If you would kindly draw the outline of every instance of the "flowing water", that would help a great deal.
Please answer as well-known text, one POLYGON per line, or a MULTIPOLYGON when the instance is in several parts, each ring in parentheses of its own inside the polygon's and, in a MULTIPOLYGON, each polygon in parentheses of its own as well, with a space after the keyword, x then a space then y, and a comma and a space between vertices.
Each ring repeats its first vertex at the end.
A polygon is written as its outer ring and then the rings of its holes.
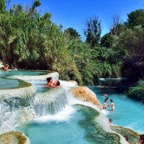
POLYGON ((101 103, 102 104, 103 104, 105 97, 104 98, 103 94, 108 94, 108 97, 109 99, 107 104, 110 104, 110 99, 112 99, 114 101, 115 105, 115 111, 113 112, 110 111, 110 108, 107 108, 106 115, 107 113, 107 117, 112 119, 113 126, 114 125, 123 126, 134 130, 135 131, 139 133, 144 133, 144 119, 143 121, 144 115, 144 104, 141 104, 143 103, 131 99, 126 96, 127 95, 123 93, 125 92, 121 92, 114 89, 107 89, 94 87, 90 87, 90 89, 96 93, 97 97, 101 103))
POLYGON ((18 80, 10 79, 0 78, 0 88, 4 89, 7 88, 15 88, 19 86, 19 81, 18 80))
POLYGON ((33 75, 31 76, 36 75, 34 76, 38 75, 42 75, 46 74, 46 71, 35 71, 21 70, 14 70, 4 71, 0 70, 0 75, 1 77, 4 76, 19 75, 30 75, 28 76, 33 75))
POLYGON ((96 123, 94 121, 95 117, 98 117, 98 113, 93 109, 89 107, 78 105, 72 107, 71 106, 67 106, 62 112, 55 114, 57 115, 52 115, 44 117, 42 117, 30 123, 23 125, 17 129, 21 130, 30 138, 31 144, 50 144, 48 143, 57 144, 76 144, 74 143, 81 144, 89 144, 93 143, 100 144, 98 143, 107 144, 118 144, 119 137, 115 134, 107 133, 96 123))
MULTIPOLYGON (((99 114, 93 109, 89 107, 80 105, 72 105, 67 92, 67 89, 50 89, 43 86, 46 82, 46 79, 40 80, 31 80, 27 78, 27 82, 29 82, 36 87, 36 92, 31 98, 27 100, 29 104, 25 105, 21 104, 18 98, 14 98, 10 101, 4 100, 5 101, 0 100, 0 134, 6 130, 8 131, 16 129, 22 131, 30 138, 31 144, 50 144, 48 143, 57 144, 66 144, 68 143, 73 144, 77 143, 82 144, 100 143, 105 144, 116 144, 119 138, 117 135, 105 132, 94 120, 99 114)), ((116 109, 112 113, 109 109, 104 113, 108 118, 112 118, 113 122, 113 125, 118 125, 127 127, 132 129, 140 133, 144 133, 143 121, 144 113, 143 114, 144 105, 138 102, 136 102, 126 97, 125 93, 119 93, 110 89, 101 89, 94 87, 88 87, 96 93, 97 97, 102 104, 104 100, 103 94, 107 92, 109 99, 114 99, 116 109)), ((28 75, 29 76, 33 76, 45 74, 45 72, 16 71, 6 72, 0 71, 1 77, 0 79, 2 83, 1 87, 4 88, 4 83, 2 82, 11 83, 5 88, 10 88, 17 87, 18 83, 17 79, 12 79, 14 80, 2 78, 4 77, 16 75, 21 75, 21 77, 28 75)), ((68 82, 66 85, 68 86, 68 82)))

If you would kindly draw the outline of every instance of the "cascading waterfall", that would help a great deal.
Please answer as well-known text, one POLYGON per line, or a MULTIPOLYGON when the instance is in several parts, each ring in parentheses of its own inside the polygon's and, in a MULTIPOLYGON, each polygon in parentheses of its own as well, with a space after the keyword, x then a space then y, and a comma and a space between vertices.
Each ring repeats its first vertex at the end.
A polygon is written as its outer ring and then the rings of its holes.
POLYGON ((28 120, 33 117, 32 112, 34 110, 30 109, 30 105, 25 107, 26 106, 18 105, 20 104, 19 101, 15 100, 14 96, 13 99, 9 101, 7 100, 1 100, 0 103, 0 133, 6 132, 9 131, 14 130, 14 127, 18 125, 18 124, 22 122, 26 122, 26 120, 28 120), (29 119, 25 116, 27 115, 29 118, 29 119), (26 110, 24 112, 24 109, 28 109, 26 110))
POLYGON ((43 116, 49 114, 54 114, 58 112, 64 108, 66 106, 67 102, 66 91, 64 89, 60 88, 57 88, 50 90, 47 92, 41 93, 43 94, 38 94, 35 96, 34 105, 33 105, 37 116, 43 116))
MULTIPOLYGON (((70 82, 60 81, 62 87, 60 88, 54 88, 50 89, 46 88, 43 92, 43 90, 38 88, 41 84, 41 87, 45 82, 46 77, 48 77, 48 75, 44 75, 46 76, 15 76, 10 78, 16 78, 20 79, 25 80, 28 82, 32 83, 32 85, 29 85, 20 87, 13 89, 1 90, 0 97, 0 134, 6 132, 11 131, 16 129, 14 128, 23 123, 28 122, 35 119, 43 118, 43 116, 53 116, 53 114, 58 114, 59 112, 63 112, 62 110, 66 107, 67 109, 66 105, 69 104, 69 106, 77 104, 87 105, 88 104, 79 101, 72 97, 73 100, 71 100, 71 94, 69 95, 67 94, 67 90, 71 87, 77 86, 77 82, 70 82), (38 90, 34 90, 34 85, 37 89, 38 90), (64 87, 65 89, 61 88, 64 87)), ((53 76, 57 79, 58 79, 58 75, 56 72, 53 76)), ((97 110, 99 108, 91 106, 92 107, 97 110)), ((108 129, 108 131, 106 128, 106 131, 111 132, 113 132, 112 131, 108 129)), ((124 140, 122 143, 125 144, 124 140)), ((56 117, 56 121, 57 119, 59 117, 56 117)), ((63 116, 62 113, 61 116, 63 116)), ((107 121, 106 124, 108 123, 107 121)))
MULTIPOLYGON (((39 86, 41 86, 46 83, 45 82, 45 78, 49 76, 53 76, 56 80, 58 77, 58 73, 48 75, 40 76, 19 76, 17 77, 23 80, 26 79, 27 82, 32 83, 32 86, 27 85, 26 87, 18 88, 13 89, 1 90, 0 99, 0 133, 7 132, 13 130, 18 125, 22 123, 30 121, 36 118, 41 118, 39 117, 58 113, 59 112, 63 109, 64 109, 68 102, 66 94, 68 87, 74 86, 76 84, 72 82, 70 84, 69 82, 65 83, 66 82, 61 81, 61 88, 55 88, 50 89, 45 87, 45 91, 41 91, 41 87, 39 90, 39 86), (37 88, 37 91, 33 89, 37 88), (63 89, 62 87, 66 88, 67 89, 63 89)), ((10 78, 14 78, 13 82, 14 81, 16 81, 17 76, 10 76, 10 78)))
MULTIPOLYGON (((21 91, 19 87, 18 89, 20 90, 14 89, 10 89, 11 94, 12 93, 16 93, 16 95, 12 94, 7 95, 8 92, 3 90, 2 93, 0 101, 0 133, 2 133, 14 130, 15 127, 22 123, 27 122, 39 117, 48 115, 49 114, 54 114, 60 111, 65 107, 67 103, 66 90, 61 88, 57 88, 49 89, 47 87, 47 91, 43 92, 37 92, 37 93, 34 91, 28 96, 26 92, 27 88, 22 88, 23 90, 23 95, 22 93, 22 89, 21 91)), ((36 82, 37 81, 33 82, 36 83, 36 82)))

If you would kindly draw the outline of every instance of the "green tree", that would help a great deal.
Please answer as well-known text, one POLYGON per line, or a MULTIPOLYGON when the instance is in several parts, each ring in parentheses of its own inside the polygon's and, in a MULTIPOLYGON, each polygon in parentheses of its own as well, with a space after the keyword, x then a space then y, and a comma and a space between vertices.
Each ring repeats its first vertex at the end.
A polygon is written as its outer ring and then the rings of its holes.
POLYGON ((6 1, 4 0, 0 0, 0 13, 1 13, 5 12, 6 8, 6 1))
POLYGON ((133 99, 140 101, 143 103, 144 103, 144 80, 140 79, 142 80, 139 80, 137 84, 134 86, 129 88, 128 92, 128 96, 133 99))
POLYGON ((86 43, 87 43, 93 48, 96 46, 98 46, 100 42, 101 30, 102 32, 101 27, 101 23, 98 18, 94 17, 92 18, 91 18, 87 21, 86 26, 86 31, 85 29, 84 33, 86 37, 86 43))
POLYGON ((79 34, 75 29, 71 28, 67 28, 64 32, 68 34, 69 34, 70 38, 80 38, 80 35, 79 34))
POLYGON ((140 26, 136 26, 138 27, 134 27, 132 31, 132 29, 129 29, 122 34, 119 38, 119 40, 117 46, 119 49, 121 53, 123 53, 124 58, 123 65, 123 72, 125 76, 129 76, 131 78, 135 80, 137 80, 144 77, 144 29, 140 26))
POLYGON ((100 45, 103 47, 105 47, 109 48, 113 46, 114 42, 114 36, 112 34, 108 33, 104 35, 101 39, 100 45))
POLYGON ((128 14, 128 17, 126 25, 130 28, 132 28, 136 26, 141 25, 143 28, 144 26, 144 9, 138 9, 140 10, 136 10, 128 14))
POLYGON ((118 36, 125 30, 125 26, 122 21, 120 17, 121 16, 114 16, 113 19, 113 24, 111 30, 110 28, 110 33, 113 35, 118 36))

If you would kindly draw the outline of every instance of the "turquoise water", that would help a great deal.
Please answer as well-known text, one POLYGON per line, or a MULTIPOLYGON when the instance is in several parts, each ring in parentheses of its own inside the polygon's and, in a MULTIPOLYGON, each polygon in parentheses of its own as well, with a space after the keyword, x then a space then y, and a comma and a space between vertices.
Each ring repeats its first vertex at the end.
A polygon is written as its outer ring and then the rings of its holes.
POLYGON ((88 142, 84 140, 83 139, 83 138, 85 134, 86 133, 84 129, 82 129, 78 123, 78 121, 84 117, 81 113, 77 113, 73 114, 71 119, 69 120, 63 121, 59 121, 55 120, 51 121, 47 120, 48 121, 44 122, 39 121, 30 123, 19 128, 21 130, 28 136, 31 142, 31 144, 49 144, 47 143, 56 144, 64 144, 71 143, 71 144, 75 142, 76 141, 80 144, 88 144, 88 142))
POLYGON ((107 89, 102 89, 94 87, 90 87, 90 89, 96 93, 97 97, 101 103, 102 104, 103 104, 105 97, 101 96, 105 93, 107 93, 109 99, 107 104, 110 104, 110 99, 114 99, 113 100, 115 104, 115 111, 113 112, 112 113, 108 107, 107 112, 107 116, 108 118, 112 118, 113 122, 112 121, 113 125, 117 125, 122 126, 133 129, 133 130, 138 132, 139 133, 144 133, 144 104, 140 103, 142 102, 135 101, 129 98, 122 92, 121 93, 116 91, 117 90, 107 89))
MULTIPOLYGON (((73 144, 77 143, 80 144, 103 143, 108 144, 115 143, 113 136, 100 130, 99 126, 93 123, 93 120, 96 115, 94 111, 96 111, 91 109, 82 107, 74 106, 74 113, 70 114, 67 120, 67 114, 61 115, 55 118, 55 115, 51 115, 52 119, 48 119, 45 121, 42 119, 25 124, 17 129, 22 131, 30 138, 31 144, 50 144, 48 143, 57 144, 66 144, 68 143, 73 144), (63 119, 58 119, 61 117, 63 119)), ((117 91, 113 89, 106 89, 102 88, 102 89, 94 87, 88 87, 96 93, 97 97, 102 104, 105 98, 101 95, 107 93, 109 98, 108 103, 109 104, 110 99, 114 99, 115 107, 116 108, 114 112, 111 112, 109 108, 106 113, 108 118, 110 118, 113 120, 112 124, 125 127, 130 128, 139 133, 144 133, 144 123, 143 119, 144 115, 144 104, 135 101, 128 98, 123 92, 117 91)), ((6 72, 4 71, 0 71, 0 76, 19 75, 38 75, 45 74, 45 72, 33 71, 10 71, 6 72)), ((17 80, 13 80, 0 78, 0 87, 6 87, 8 88, 12 87, 16 87, 20 84, 17 80), (5 84, 5 79, 7 84, 5 84)), ((38 93, 44 92, 50 89, 43 87, 46 81, 37 81, 32 83, 36 86, 38 93)), ((66 113, 70 110, 66 109, 66 113)))
POLYGON ((100 144, 119 144, 116 142, 120 139, 117 135, 109 133, 104 132, 101 128, 101 127, 94 123, 94 119, 98 114, 96 111, 91 108, 90 108, 83 106, 74 106, 75 112, 71 114, 71 115, 67 120, 67 116, 66 114, 68 110, 69 109, 66 109, 66 113, 62 116, 63 115, 60 115, 58 117, 54 116, 53 114, 53 118, 45 121, 39 119, 38 121, 32 122, 24 125, 18 128, 18 130, 20 130, 24 132, 29 138, 31 142, 31 144, 50 144, 48 143, 55 144, 90 144, 95 143, 100 144), (65 121, 64 119, 62 120, 58 118, 59 117, 65 117, 65 121))
POLYGON ((4 89, 5 88, 14 88, 18 87, 20 83, 19 82, 18 80, 10 79, 8 79, 0 78, 0 88, 4 89))
POLYGON ((1 77, 3 77, 15 75, 26 75, 30 76, 43 75, 48 73, 45 71, 30 71, 26 70, 28 71, 24 70, 12 71, 13 70, 6 71, 0 70, 0 88, 15 88, 19 86, 19 81, 14 79, 6 79, 1 77))
POLYGON ((48 73, 45 71, 32 71, 24 70, 20 70, 16 71, 18 70, 14 71, 12 70, 6 71, 0 70, 0 75, 1 77, 4 76, 19 75, 43 75, 48 73))

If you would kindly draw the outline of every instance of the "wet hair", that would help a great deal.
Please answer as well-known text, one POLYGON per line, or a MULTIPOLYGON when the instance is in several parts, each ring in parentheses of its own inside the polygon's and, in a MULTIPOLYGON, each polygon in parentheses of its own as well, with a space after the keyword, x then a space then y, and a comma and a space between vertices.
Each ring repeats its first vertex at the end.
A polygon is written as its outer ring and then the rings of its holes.
POLYGON ((53 78, 51 77, 49 77, 46 79, 48 83, 49 82, 51 82, 49 81, 53 78))
POLYGON ((107 102, 108 100, 108 98, 109 97, 105 98, 104 102, 107 102))
POLYGON ((58 82, 57 80, 56 86, 59 86, 60 84, 59 80, 58 82))
POLYGON ((113 102, 112 98, 110 101, 113 102))

